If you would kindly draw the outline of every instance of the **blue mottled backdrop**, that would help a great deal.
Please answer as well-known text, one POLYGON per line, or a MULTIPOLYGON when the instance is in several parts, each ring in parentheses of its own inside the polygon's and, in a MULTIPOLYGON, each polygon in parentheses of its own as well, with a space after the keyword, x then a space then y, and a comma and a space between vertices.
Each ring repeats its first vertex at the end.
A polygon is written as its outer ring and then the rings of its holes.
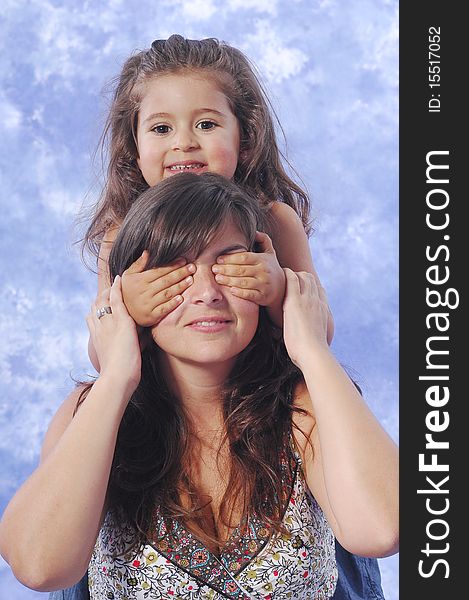
MULTIPOLYGON (((74 222, 83 202, 96 198, 96 170, 91 161, 108 104, 102 86, 116 75, 129 52, 147 47, 153 39, 180 33, 188 37, 218 37, 243 50, 260 69, 287 136, 286 152, 311 194, 316 230, 311 240, 313 256, 334 313, 336 330, 333 347, 340 361, 349 367, 363 389, 369 405, 395 441, 398 437, 398 0, 89 0, 2 0, 0 11, 0 188, 1 200, 0 223, 0 511, 37 464, 42 438, 53 414, 76 379, 94 371, 87 360, 87 331, 84 318, 96 289, 96 277, 82 266, 77 245, 72 245, 81 232, 74 222)), ((30 590, 15 581, 6 563, 0 559, 0 600, 28 600, 47 596, 30 590)), ((398 599, 398 555, 380 561, 386 600, 398 599)))

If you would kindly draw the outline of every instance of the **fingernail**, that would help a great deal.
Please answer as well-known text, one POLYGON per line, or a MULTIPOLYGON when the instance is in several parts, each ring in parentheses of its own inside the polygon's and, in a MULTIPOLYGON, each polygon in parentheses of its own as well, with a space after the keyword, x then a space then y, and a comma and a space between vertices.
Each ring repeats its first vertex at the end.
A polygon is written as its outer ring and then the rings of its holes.
POLYGON ((194 281, 193 280, 192 276, 189 276, 185 278, 185 281, 190 284, 194 281))
POLYGON ((224 263, 224 259, 222 257, 218 257, 217 259, 217 263, 222 264, 224 263))
POLYGON ((187 268, 189 272, 194 273, 196 269, 195 265, 193 264, 189 264, 187 268))
POLYGON ((212 268, 212 272, 215 273, 219 273, 220 269, 215 265, 213 265, 212 268))

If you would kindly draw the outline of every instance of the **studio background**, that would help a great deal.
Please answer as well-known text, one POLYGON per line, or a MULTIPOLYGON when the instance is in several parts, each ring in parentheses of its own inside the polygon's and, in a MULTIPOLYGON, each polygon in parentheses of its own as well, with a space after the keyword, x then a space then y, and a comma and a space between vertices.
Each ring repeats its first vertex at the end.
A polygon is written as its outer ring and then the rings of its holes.
MULTIPOLYGON (((102 88, 115 76, 130 52, 148 47, 154 39, 178 33, 190 38, 217 37, 241 49, 257 65, 287 136, 285 151, 311 195, 315 231, 310 240, 314 262, 327 293, 335 321, 334 352, 359 383, 370 406, 390 435, 398 442, 398 0, 104 0, 100 2, 63 0, 3 0, 0 9, 0 200, 0 512, 37 463, 46 426, 76 379, 94 373, 87 356, 87 330, 84 319, 96 291, 96 276, 82 265, 76 240, 82 231, 74 222, 83 202, 96 199, 99 160, 93 169, 92 160, 108 104, 102 88)), ((14 579, 7 564, 0 557, 0 599, 25 600, 48 597, 24 587, 14 579)), ((398 599, 398 555, 380 561, 385 599, 398 599)))

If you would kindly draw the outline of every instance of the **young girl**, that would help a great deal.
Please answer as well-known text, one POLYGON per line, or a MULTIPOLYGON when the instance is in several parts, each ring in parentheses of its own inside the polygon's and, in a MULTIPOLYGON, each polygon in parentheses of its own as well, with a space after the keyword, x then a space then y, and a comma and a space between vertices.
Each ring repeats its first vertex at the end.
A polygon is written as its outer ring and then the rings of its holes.
POLYGON ((141 600, 145 598, 276 600, 287 598, 326 600, 332 596, 337 579, 333 532, 349 550, 378 557, 397 551, 397 450, 330 351, 326 340, 327 308, 323 292, 312 275, 287 269, 282 338, 273 334, 270 322, 256 303, 238 297, 216 281, 211 268, 219 256, 253 251, 262 219, 258 204, 231 182, 215 174, 185 174, 148 189, 134 204, 124 221, 109 258, 112 287, 102 292, 87 319, 102 371, 95 383, 70 395, 53 420, 44 445, 42 464, 15 495, 5 512, 0 529, 0 547, 19 579, 38 590, 56 589, 77 581, 88 568, 90 599, 141 600), (182 255, 195 265, 192 285, 184 292, 184 301, 164 319, 144 333, 149 337, 141 353, 136 327, 122 301, 120 275, 146 248, 149 267, 163 267, 182 255))
MULTIPOLYGON (((103 194, 85 238, 87 246, 99 255, 98 288, 101 292, 108 284, 107 257, 121 222, 139 193, 163 179, 187 171, 198 174, 211 171, 232 179, 255 197, 270 214, 270 232, 275 252, 262 235, 258 240, 264 252, 255 256, 247 254, 233 257, 221 257, 217 269, 217 281, 231 287, 231 293, 266 306, 274 323, 281 326, 282 314, 281 308, 285 283, 283 272, 276 266, 275 253, 281 266, 315 273, 308 242, 309 222, 309 204, 307 194, 286 175, 276 140, 274 122, 268 100, 247 58, 238 50, 214 39, 188 40, 174 34, 169 39, 154 41, 150 48, 129 58, 124 65, 117 83, 103 138, 104 145, 108 141, 108 174, 103 194)), ((163 270, 143 271, 146 259, 144 255, 123 274, 123 290, 125 303, 136 322, 144 326, 152 325, 177 306, 183 292, 191 282, 191 265, 175 264, 173 271, 163 270)), ((333 338, 333 321, 329 314, 328 341, 333 338)))
MULTIPOLYGON (((218 282, 229 287, 232 294, 266 307, 273 322, 281 327, 285 276, 280 266, 313 274, 320 286, 313 264, 308 241, 309 227, 309 197, 286 173, 275 135, 276 116, 249 60, 238 50, 215 39, 189 40, 176 34, 165 40, 155 40, 151 47, 132 56, 126 61, 116 82, 115 90, 102 140, 102 147, 108 161, 106 185, 85 237, 87 247, 98 255, 98 290, 99 294, 110 284, 107 259, 121 223, 138 195, 161 180, 189 171, 196 174, 211 171, 232 179, 250 193, 268 213, 268 229, 273 248, 266 236, 258 235, 259 253, 239 253, 219 258, 215 267, 218 282)), ((183 301, 183 292, 191 285, 194 266, 181 259, 169 267, 145 270, 147 255, 144 251, 141 257, 123 273, 122 288, 125 305, 134 319, 141 327, 154 325, 183 301)), ((337 544, 339 574, 338 593, 344 588, 345 599, 350 590, 347 579, 362 598, 376 598, 382 595, 377 560, 352 557, 337 544)), ((333 319, 329 310, 327 324, 327 341, 331 342, 333 335, 333 319)), ((90 338, 90 358, 99 372, 99 364, 90 338)))

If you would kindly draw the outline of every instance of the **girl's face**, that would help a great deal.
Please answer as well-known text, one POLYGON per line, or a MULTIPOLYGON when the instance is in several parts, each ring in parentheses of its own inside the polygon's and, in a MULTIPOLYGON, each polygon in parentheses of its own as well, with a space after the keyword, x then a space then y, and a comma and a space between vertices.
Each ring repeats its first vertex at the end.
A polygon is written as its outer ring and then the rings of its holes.
POLYGON ((250 342, 254 336, 258 325, 259 311, 258 305, 250 301, 236 297, 230 292, 230 288, 217 283, 211 268, 216 262, 217 257, 223 254, 247 251, 247 240, 231 220, 197 258, 186 257, 194 262, 196 266, 192 285, 183 293, 184 301, 173 311, 152 328, 152 335, 155 342, 165 353, 170 364, 189 363, 193 365, 214 365, 226 367, 226 372, 230 371, 238 355, 250 342))
POLYGON ((153 186, 161 180, 181 172, 188 171, 199 174, 205 171, 213 172, 231 179, 235 172, 239 157, 240 135, 238 122, 231 110, 226 97, 212 78, 196 74, 181 73, 160 76, 150 80, 145 85, 138 117, 137 133, 138 157, 137 163, 148 185, 153 186))

